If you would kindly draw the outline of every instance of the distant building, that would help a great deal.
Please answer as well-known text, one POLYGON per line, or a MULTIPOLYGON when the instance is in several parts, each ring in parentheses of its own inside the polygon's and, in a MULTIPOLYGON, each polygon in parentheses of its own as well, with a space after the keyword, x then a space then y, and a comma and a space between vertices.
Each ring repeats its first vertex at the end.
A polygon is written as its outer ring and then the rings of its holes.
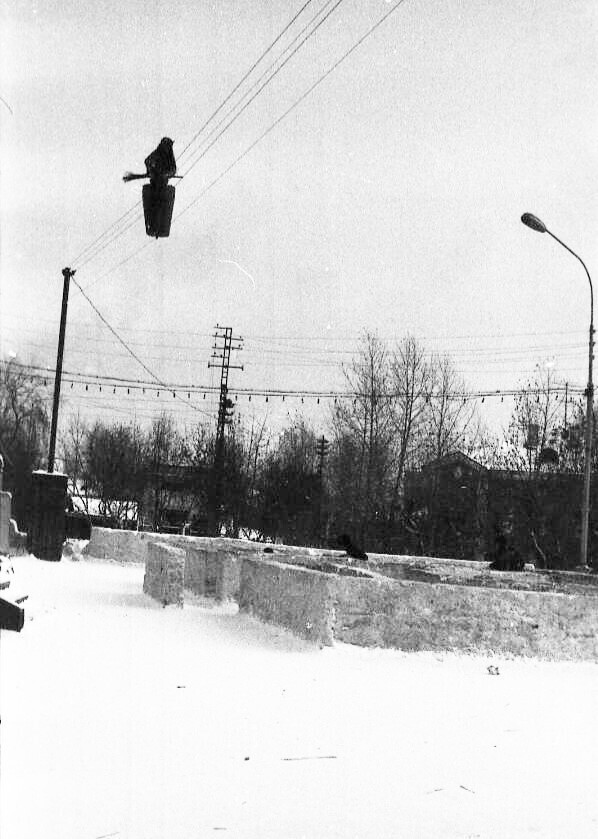
POLYGON ((203 467, 170 464, 162 466, 150 475, 142 499, 139 510, 139 528, 145 530, 159 530, 165 532, 173 532, 194 531, 198 533, 206 532, 207 522, 205 496, 207 481, 207 470, 203 467))
MULTIPOLYGON (((409 548, 415 553, 427 553, 454 558, 471 559, 490 558, 499 530, 526 561, 555 568, 573 568, 579 561, 580 517, 583 478, 581 474, 542 470, 532 472, 488 469, 459 450, 407 473, 405 488, 405 524, 409 539, 409 548)), ((590 553, 598 548, 598 532, 592 522, 598 523, 598 483, 594 486, 590 533, 590 553)))

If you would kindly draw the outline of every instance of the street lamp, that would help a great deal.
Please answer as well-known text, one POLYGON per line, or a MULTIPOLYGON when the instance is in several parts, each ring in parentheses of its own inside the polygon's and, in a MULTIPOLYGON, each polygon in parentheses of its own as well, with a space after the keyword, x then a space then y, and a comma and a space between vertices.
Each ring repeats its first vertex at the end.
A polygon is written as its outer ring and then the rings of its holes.
POLYGON ((589 345, 588 382, 586 392, 585 460, 584 467, 584 478, 582 502, 581 539, 580 552, 580 564, 583 569, 588 567, 587 561, 590 503, 591 462, 592 450, 593 406, 593 354, 594 340, 593 311, 593 288, 590 274, 583 260, 570 248, 549 230, 541 220, 530 213, 524 213, 520 219, 525 225, 538 232, 546 232, 569 252, 579 260, 583 267, 588 278, 590 289, 590 312, 589 345))

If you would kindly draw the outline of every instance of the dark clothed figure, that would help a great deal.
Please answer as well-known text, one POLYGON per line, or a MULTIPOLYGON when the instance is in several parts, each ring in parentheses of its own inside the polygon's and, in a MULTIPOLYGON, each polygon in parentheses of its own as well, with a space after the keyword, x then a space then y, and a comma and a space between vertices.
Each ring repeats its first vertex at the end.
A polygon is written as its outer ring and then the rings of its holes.
POLYGON ((168 182, 168 179, 176 175, 176 163, 173 151, 173 142, 169 137, 164 137, 154 151, 151 152, 145 160, 146 171, 152 186, 157 187, 165 186, 168 182))
POLYGON ((492 570, 511 571, 523 571, 524 561, 508 543, 504 533, 500 528, 496 528, 495 533, 495 549, 492 561, 489 566, 492 570))
POLYGON ((367 560, 368 558, 366 553, 359 547, 355 545, 347 534, 342 534, 338 539, 339 544, 346 552, 349 557, 354 559, 367 560))

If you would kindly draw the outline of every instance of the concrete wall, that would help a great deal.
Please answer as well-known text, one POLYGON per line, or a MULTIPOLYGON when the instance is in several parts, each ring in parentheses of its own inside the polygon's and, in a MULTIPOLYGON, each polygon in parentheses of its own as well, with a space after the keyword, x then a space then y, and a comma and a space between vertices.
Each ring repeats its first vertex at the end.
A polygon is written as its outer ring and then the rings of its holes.
POLYGON ((145 563, 147 551, 147 545, 149 541, 146 537, 153 534, 148 534, 143 532, 123 530, 116 530, 108 528, 92 527, 90 541, 82 553, 96 558, 109 559, 123 563, 145 563))
POLYGON ((84 553, 97 558, 107 558, 120 562, 144 562, 148 543, 152 541, 158 541, 179 546, 196 545, 210 552, 223 552, 228 551, 237 556, 244 555, 256 556, 264 554, 264 558, 296 564, 314 564, 320 562, 322 557, 341 558, 345 556, 344 552, 312 548, 269 544, 222 537, 204 537, 157 533, 150 531, 135 531, 96 527, 92 527, 91 538, 84 553), (266 548, 273 553, 265 553, 266 548))
POLYGON ((332 575, 282 563, 247 556, 242 559, 240 580, 239 609, 265 621, 285 627, 300 637, 325 645, 331 645, 333 640, 334 606, 332 575))
POLYGON ((317 571, 317 565, 327 570, 345 556, 342 552, 272 545, 272 553, 264 553, 265 544, 220 538, 194 537, 93 528, 88 554, 128 562, 145 562, 150 545, 171 545, 184 550, 183 586, 192 592, 221 600, 231 598, 238 600, 241 609, 319 643, 330 644, 333 638, 349 643, 405 649, 457 650, 541 656, 561 659, 598 658, 598 576, 560 572, 517 573, 490 571, 485 563, 420 557, 371 555, 368 563, 355 562, 345 571, 369 569, 371 580, 317 571))
POLYGON ((194 593, 220 600, 235 599, 238 593, 240 569, 239 556, 245 552, 253 555, 262 551, 263 547, 230 539, 187 536, 140 531, 129 531, 94 527, 84 554, 96 558, 110 559, 122 563, 146 563, 150 545, 168 545, 182 549, 185 554, 184 586, 194 593))
POLYGON ((196 594, 213 598, 219 601, 238 598, 240 577, 240 561, 237 552, 225 546, 209 543, 205 545, 189 544, 182 546, 185 552, 185 588, 196 594))
POLYGON ((174 604, 182 607, 184 603, 184 586, 185 552, 181 549, 173 546, 157 543, 150 543, 148 547, 145 568, 143 591, 164 605, 174 604))
POLYGON ((11 501, 12 497, 9 492, 0 491, 0 553, 9 554, 10 552, 9 525, 11 514, 11 501))
POLYGON ((19 531, 17 523, 15 519, 9 519, 9 533, 10 555, 26 554, 27 537, 27 533, 19 531))
POLYGON ((470 586, 442 585, 411 581, 390 580, 380 577, 371 581, 339 577, 335 581, 335 602, 336 616, 334 637, 341 641, 367 646, 390 647, 407 650, 447 650, 524 655, 558 659, 598 659, 598 600, 594 595, 512 590, 501 590, 470 586))

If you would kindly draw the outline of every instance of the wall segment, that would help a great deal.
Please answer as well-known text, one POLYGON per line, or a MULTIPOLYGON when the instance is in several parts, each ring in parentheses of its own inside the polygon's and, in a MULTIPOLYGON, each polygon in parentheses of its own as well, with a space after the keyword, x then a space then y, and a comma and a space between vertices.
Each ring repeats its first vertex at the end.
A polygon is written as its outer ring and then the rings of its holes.
POLYGON ((180 549, 184 589, 219 600, 236 599, 241 610, 284 627, 305 638, 324 645, 336 640, 355 644, 413 650, 423 649, 522 655, 559 659, 598 659, 598 577, 567 572, 508 573, 489 570, 487 563, 419 557, 370 556, 369 561, 349 565, 343 552, 256 543, 230 539, 129 532, 94 528, 86 553, 123 562, 146 562, 155 543, 180 549), (360 572, 368 576, 346 576, 360 572))

